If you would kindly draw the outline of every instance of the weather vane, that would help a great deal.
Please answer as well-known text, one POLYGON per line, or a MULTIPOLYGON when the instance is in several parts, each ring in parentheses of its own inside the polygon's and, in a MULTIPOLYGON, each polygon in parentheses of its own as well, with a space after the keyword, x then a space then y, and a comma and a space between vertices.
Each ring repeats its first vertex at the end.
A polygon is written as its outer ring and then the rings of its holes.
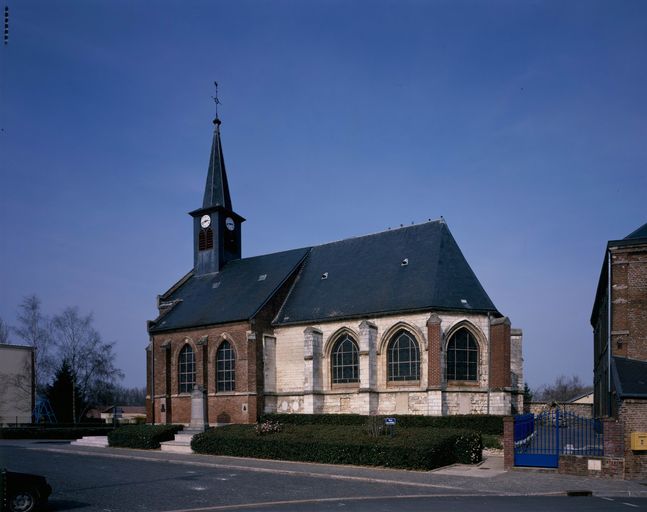
POLYGON ((216 106, 216 119, 218 119, 218 105, 221 103, 218 97, 218 85, 217 81, 214 81, 215 91, 215 96, 212 96, 212 100, 213 99, 216 106))

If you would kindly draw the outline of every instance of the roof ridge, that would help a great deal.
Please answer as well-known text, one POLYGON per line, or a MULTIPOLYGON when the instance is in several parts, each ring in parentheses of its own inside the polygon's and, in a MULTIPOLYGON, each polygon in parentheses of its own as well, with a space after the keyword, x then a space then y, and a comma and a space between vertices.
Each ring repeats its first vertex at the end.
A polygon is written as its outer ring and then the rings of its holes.
MULTIPOLYGON (((260 305, 252 315, 252 318, 256 316, 261 309, 271 300, 276 296, 278 292, 283 286, 295 273, 297 274, 295 280, 295 282, 304 266, 304 262, 306 261, 312 249, 308 249, 302 257, 296 264, 292 270, 284 278, 271 292, 267 297, 265 301, 260 305)), ((287 298, 295 283, 292 283, 286 295, 287 298)), ((281 310, 284 304, 286 299, 284 298, 281 310)))
MULTIPOLYGON (((253 256, 249 256, 233 260, 230 260, 227 264, 233 263, 245 260, 252 260, 252 259, 265 257, 282 254, 291 252, 296 251, 302 251, 304 250, 309 251, 313 246, 305 246, 303 247, 299 247, 291 249, 262 254, 260 254, 253 256)), ((213 273, 218 273, 217 271, 213 273)))
POLYGON ((259 255, 245 257, 238 260, 231 260, 232 262, 237 261, 266 256, 298 250, 309 250, 316 248, 352 240, 369 237, 391 232, 418 227, 428 224, 436 223, 447 226, 446 220, 441 217, 440 219, 423 221, 419 223, 395 228, 389 228, 385 230, 361 235, 353 236, 342 239, 311 245, 273 252, 271 253, 257 254, 259 255))
POLYGON ((392 229, 393 228, 388 228, 384 230, 366 234, 353 236, 345 238, 311 246, 312 248, 325 246, 343 242, 350 240, 354 240, 378 235, 385 233, 394 232, 399 230, 410 229, 415 227, 419 227, 428 224, 437 223, 441 225, 446 225, 446 221, 441 217, 440 219, 423 221, 423 222, 407 225, 401 225, 392 229))
POLYGON ((306 266, 312 252, 312 248, 309 248, 306 254, 299 263, 300 267, 297 272, 295 277, 285 297, 282 302, 280 307, 276 314, 270 323, 273 325, 276 323, 280 323, 279 319, 281 316, 301 276, 306 266))

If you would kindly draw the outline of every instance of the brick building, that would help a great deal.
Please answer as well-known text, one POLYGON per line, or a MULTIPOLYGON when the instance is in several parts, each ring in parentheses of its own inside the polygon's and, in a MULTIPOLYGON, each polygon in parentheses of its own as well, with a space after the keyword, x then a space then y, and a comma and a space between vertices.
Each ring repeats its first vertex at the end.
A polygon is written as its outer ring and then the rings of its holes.
POLYGON ((147 351, 148 421, 186 423, 190 422, 191 390, 197 385, 207 396, 207 419, 208 423, 253 422, 264 412, 305 413, 422 414, 435 415, 477 413, 506 414, 520 410, 523 396, 522 335, 494 306, 465 259, 443 219, 318 246, 242 259, 241 228, 245 219, 234 212, 227 181, 220 134, 220 121, 216 119, 202 208, 193 211, 194 268, 158 298, 159 317, 148 324, 150 343, 147 351))
POLYGON ((616 418, 625 443, 620 452, 624 459, 625 476, 629 478, 647 478, 647 451, 631 450, 631 433, 647 432, 647 223, 621 240, 609 241, 598 285, 591 321, 594 331, 594 414, 598 417, 616 418))

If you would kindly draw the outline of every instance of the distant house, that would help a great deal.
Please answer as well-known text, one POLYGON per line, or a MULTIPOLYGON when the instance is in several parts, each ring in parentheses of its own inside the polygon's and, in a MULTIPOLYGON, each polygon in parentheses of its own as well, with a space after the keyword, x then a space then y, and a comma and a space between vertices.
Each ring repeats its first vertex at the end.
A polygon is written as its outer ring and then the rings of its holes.
MULTIPOLYGON (((191 418, 191 393, 195 386, 206 394, 208 423, 254 423, 262 413, 302 414, 306 413, 413 414, 426 415, 481 414, 507 415, 523 408, 522 333, 496 308, 463 255, 446 222, 442 219, 325 244, 243 259, 240 235, 244 218, 233 211, 220 137, 220 120, 216 119, 202 206, 193 211, 193 268, 158 299, 159 316, 149 323, 147 394, 149 422, 188 423, 191 418)), ((289 219, 277 220, 277 234, 289 228, 289 219)))
POLYGON ((647 223, 622 239, 609 241, 607 247, 598 285, 591 320, 594 331, 594 412, 596 416, 615 418, 621 423, 624 435, 625 473, 628 478, 647 478, 647 451, 631 450, 631 433, 647 432, 647 223))
POLYGON ((561 412, 571 413, 584 418, 593 418, 593 392, 589 391, 575 396, 563 402, 547 401, 536 401, 528 403, 528 412, 538 415, 558 407, 561 412))
POLYGON ((34 347, 5 344, 0 344, 0 425, 23 423, 31 423, 35 402, 34 363, 34 347))
POLYGON ((140 421, 145 421, 146 417, 146 406, 132 406, 118 405, 116 406, 112 406, 101 410, 100 417, 107 423, 111 423, 115 421, 119 423, 136 423, 140 421))
POLYGON ((594 395, 593 390, 576 396, 568 400, 567 403, 572 404, 577 404, 592 405, 594 401, 594 395))

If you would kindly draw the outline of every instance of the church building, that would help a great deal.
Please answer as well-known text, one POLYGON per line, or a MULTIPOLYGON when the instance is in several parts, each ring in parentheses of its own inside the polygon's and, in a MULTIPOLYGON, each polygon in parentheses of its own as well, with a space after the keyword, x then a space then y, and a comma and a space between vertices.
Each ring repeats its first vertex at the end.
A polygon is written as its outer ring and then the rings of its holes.
POLYGON ((147 417, 153 423, 190 423, 192 391, 197 388, 206 394, 208 424, 254 423, 262 413, 303 413, 418 414, 422 415, 485 414, 505 415, 521 411, 523 394, 522 334, 497 310, 464 257, 444 219, 320 245, 248 258, 242 258, 241 232, 245 219, 233 210, 221 144, 220 120, 216 118, 202 207, 192 211, 194 260, 192 269, 158 298, 159 317, 147 323, 150 343, 147 349, 147 417))

